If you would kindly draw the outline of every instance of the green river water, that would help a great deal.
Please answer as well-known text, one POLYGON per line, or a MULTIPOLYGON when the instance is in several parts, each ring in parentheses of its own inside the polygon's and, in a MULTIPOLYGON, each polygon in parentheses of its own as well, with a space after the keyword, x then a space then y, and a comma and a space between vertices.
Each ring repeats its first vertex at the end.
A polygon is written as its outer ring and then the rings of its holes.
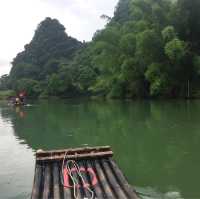
POLYGON ((33 180, 35 162, 34 153, 37 149, 59 149, 71 147, 107 145, 111 145, 115 154, 114 158, 126 176, 130 184, 135 186, 138 192, 145 194, 143 198, 184 199, 195 199, 200 198, 200 189, 199 185, 200 177, 200 101, 179 101, 175 100, 167 101, 101 101, 79 100, 53 100, 49 101, 39 101, 22 108, 9 107, 6 102, 0 102, 0 199, 26 199, 30 198, 33 180))

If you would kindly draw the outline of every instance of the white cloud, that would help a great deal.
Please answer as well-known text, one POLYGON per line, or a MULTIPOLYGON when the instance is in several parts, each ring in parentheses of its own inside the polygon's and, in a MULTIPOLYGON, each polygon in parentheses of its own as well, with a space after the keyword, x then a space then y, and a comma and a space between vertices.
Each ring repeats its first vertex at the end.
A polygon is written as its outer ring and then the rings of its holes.
POLYGON ((112 16, 116 5, 118 0, 16 0, 2 0, 0 3, 0 24, 1 28, 0 37, 0 75, 5 73, 9 73, 11 67, 10 63, 17 53, 23 50, 24 45, 30 42, 31 39, 37 26, 45 17, 49 17, 56 18, 66 27, 66 31, 69 35, 74 37, 82 41, 84 40, 89 41, 92 37, 95 31, 104 27, 105 23, 100 17, 103 13, 109 16, 112 16))

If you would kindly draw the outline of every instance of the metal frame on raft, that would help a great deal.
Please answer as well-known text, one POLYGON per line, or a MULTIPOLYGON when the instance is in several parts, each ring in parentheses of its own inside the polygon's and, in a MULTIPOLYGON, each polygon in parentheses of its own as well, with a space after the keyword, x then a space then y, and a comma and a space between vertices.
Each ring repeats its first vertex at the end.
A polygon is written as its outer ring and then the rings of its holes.
POLYGON ((71 149, 62 150, 44 151, 40 150, 36 152, 36 161, 34 181, 33 186, 31 199, 79 199, 83 198, 94 199, 118 199, 138 199, 137 195, 133 187, 130 186, 123 174, 113 159, 112 160, 113 152, 110 146, 105 146, 101 147, 90 147, 71 149))

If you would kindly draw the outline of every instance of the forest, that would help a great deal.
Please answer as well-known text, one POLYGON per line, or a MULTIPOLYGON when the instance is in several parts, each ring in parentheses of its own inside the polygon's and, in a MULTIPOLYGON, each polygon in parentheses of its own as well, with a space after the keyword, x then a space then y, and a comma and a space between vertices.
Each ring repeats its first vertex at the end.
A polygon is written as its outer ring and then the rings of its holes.
POLYGON ((0 90, 11 89, 17 91, 25 90, 30 97, 47 97, 52 96, 65 97, 88 96, 98 96, 112 98, 196 98, 200 97, 200 0, 119 0, 112 18, 102 14, 101 18, 107 23, 104 29, 95 32, 91 42, 81 42, 67 35, 65 31, 65 27, 56 19, 47 18, 39 24, 30 43, 24 46, 24 51, 19 53, 12 61, 12 68, 9 75, 2 76, 0 80, 0 90))

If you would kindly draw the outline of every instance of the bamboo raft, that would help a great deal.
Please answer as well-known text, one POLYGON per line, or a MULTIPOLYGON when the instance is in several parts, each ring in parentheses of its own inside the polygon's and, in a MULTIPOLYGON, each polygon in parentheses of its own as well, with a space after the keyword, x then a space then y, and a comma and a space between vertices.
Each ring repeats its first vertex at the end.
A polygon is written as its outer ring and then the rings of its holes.
MULTIPOLYGON (((34 181, 33 186, 31 199, 75 199, 74 190, 72 185, 72 181, 69 177, 67 171, 63 173, 63 166, 67 160, 75 160, 79 167, 80 167, 81 173, 86 182, 88 187, 93 191, 95 199, 118 199, 138 199, 134 188, 129 185, 126 179, 121 171, 117 165, 112 158, 113 154, 112 150, 108 145, 103 147, 91 147, 71 149, 63 150, 45 151, 41 151, 36 152, 36 161, 34 181)), ((86 190, 80 178, 79 184, 80 185, 76 187, 77 191, 77 198, 91 198, 91 196, 87 189, 86 190)))

